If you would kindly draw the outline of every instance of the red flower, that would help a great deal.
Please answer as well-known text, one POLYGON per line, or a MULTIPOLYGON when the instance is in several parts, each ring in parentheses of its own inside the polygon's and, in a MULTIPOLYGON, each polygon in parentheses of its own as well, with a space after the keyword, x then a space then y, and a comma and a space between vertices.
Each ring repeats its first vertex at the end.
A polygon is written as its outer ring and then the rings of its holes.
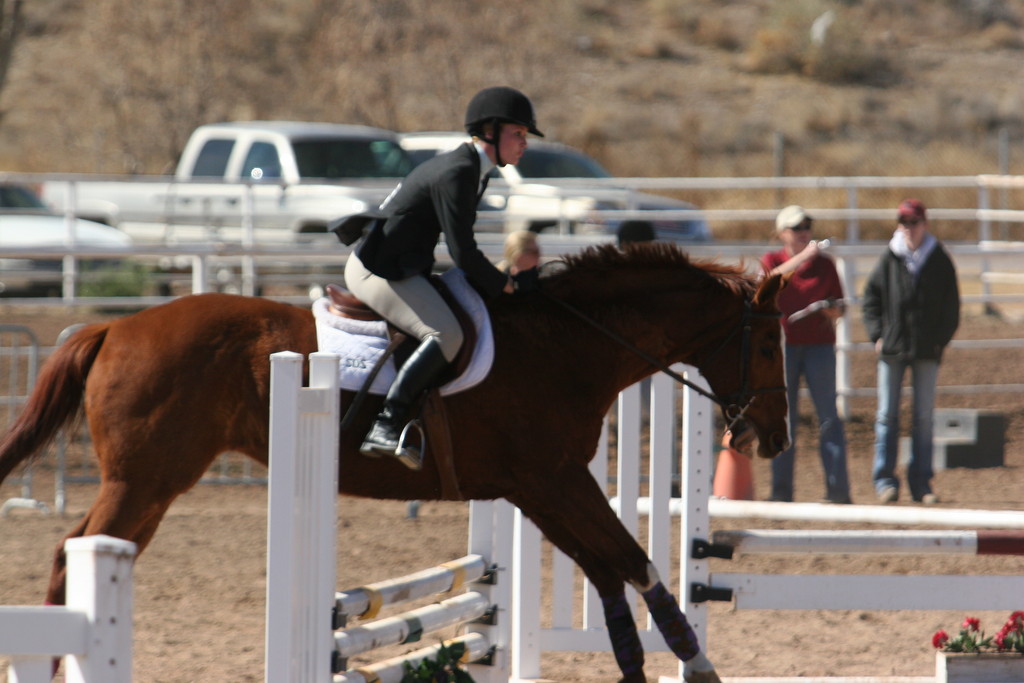
POLYGON ((944 630, 937 631, 932 638, 932 647, 948 652, 964 652, 973 653, 991 651, 1024 653, 1024 609, 1013 612, 995 636, 986 636, 981 629, 980 619, 973 617, 965 617, 956 636, 951 636, 944 630))

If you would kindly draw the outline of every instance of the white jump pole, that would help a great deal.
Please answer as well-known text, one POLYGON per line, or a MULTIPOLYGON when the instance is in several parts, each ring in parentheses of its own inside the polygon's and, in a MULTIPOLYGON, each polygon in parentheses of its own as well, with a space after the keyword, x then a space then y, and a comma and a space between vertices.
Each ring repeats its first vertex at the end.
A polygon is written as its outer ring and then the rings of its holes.
POLYGON ((868 505, 827 505, 815 503, 785 503, 710 499, 709 504, 710 515, 716 518, 738 518, 755 517, 759 519, 844 522, 907 525, 927 525, 975 528, 976 527, 1024 529, 1024 512, 1007 510, 981 510, 868 505))
POLYGON ((795 554, 915 554, 1024 555, 1024 533, 1001 531, 936 530, 932 531, 886 530, 720 530, 713 533, 713 543, 732 547, 737 555, 790 553, 795 554))
MULTIPOLYGON (((950 526, 961 528, 987 528, 1024 529, 1024 511, 880 506, 876 505, 836 505, 813 503, 786 503, 763 501, 747 501, 712 498, 706 502, 711 517, 722 519, 752 519, 786 521, 801 521, 912 525, 950 526)), ((684 499, 673 498, 669 506, 671 516, 680 516, 686 508, 684 499)), ((636 502, 641 515, 648 515, 652 507, 650 498, 642 497, 636 502)), ((617 510, 619 503, 617 497, 609 502, 617 510)))
POLYGON ((380 619, 356 628, 343 630, 334 636, 338 656, 347 659, 386 646, 406 643, 411 633, 419 632, 428 633, 483 617, 488 611, 491 604, 485 596, 474 591, 469 591, 439 602, 417 608, 392 617, 380 619))
POLYGON ((371 619, 381 607, 441 593, 448 593, 468 582, 476 581, 486 574, 489 568, 486 558, 477 553, 405 576, 382 581, 355 589, 337 592, 335 599, 338 613, 347 617, 354 615, 366 615, 372 612, 371 619))

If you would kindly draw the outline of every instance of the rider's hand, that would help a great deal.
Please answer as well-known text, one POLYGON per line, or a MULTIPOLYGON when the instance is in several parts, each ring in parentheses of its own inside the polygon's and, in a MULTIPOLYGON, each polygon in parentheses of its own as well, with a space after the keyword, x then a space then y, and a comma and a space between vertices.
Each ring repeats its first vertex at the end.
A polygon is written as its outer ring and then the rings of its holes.
POLYGON ((539 270, 536 268, 531 268, 519 272, 512 276, 512 280, 514 281, 515 291, 518 294, 522 294, 537 290, 540 286, 539 281, 539 270))

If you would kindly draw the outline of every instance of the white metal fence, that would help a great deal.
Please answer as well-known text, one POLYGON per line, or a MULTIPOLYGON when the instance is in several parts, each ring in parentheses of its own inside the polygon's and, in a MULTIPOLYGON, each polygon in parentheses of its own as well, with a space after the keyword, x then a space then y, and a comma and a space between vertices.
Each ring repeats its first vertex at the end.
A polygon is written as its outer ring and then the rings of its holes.
MULTIPOLYGON (((141 259, 174 259, 191 285, 185 293, 202 293, 217 289, 212 273, 226 267, 241 273, 240 286, 228 291, 251 295, 270 283, 291 283, 293 290, 290 294, 275 293, 272 298, 301 305, 310 302, 309 291, 315 291, 325 283, 341 281, 342 266, 349 250, 328 242, 324 244, 245 248, 237 245, 140 246, 131 250, 130 257, 141 259), (311 265, 335 265, 335 270, 309 270, 311 265), (268 280, 260 280, 263 268, 273 268, 268 280)), ((947 243, 956 263, 961 283, 962 302, 991 308, 1024 306, 1024 242, 983 241, 976 243, 947 243)), ((856 311, 863 280, 884 248, 883 244, 835 245, 829 251, 836 260, 850 307, 856 311)), ((115 297, 76 297, 74 285, 65 282, 65 296, 51 299, 0 299, 0 303, 51 306, 100 306, 128 308, 153 305, 171 300, 171 296, 115 297)), ((777 245, 747 242, 687 246, 692 256, 744 263, 751 269, 757 268, 760 256, 777 245)), ((850 386, 850 353, 872 350, 869 344, 855 342, 849 316, 838 327, 839 372, 838 387, 842 397, 870 395, 871 388, 850 386)), ((610 241, 609 237, 541 235, 541 247, 546 259, 573 253, 589 245, 610 241)), ((954 340, 952 348, 1022 348, 1024 341, 1012 339, 995 340, 954 340)), ((1015 383, 999 386, 960 388, 960 392, 1018 392, 1024 390, 1024 385, 1015 383)), ((485 252, 496 257, 501 249, 501 235, 482 235, 479 240, 485 252)), ((55 251, 0 250, 0 258, 16 253, 20 256, 52 257, 55 251)), ((99 255, 110 256, 110 252, 74 250, 68 258, 99 255)), ((441 244, 438 248, 438 260, 444 264, 449 255, 441 244)))

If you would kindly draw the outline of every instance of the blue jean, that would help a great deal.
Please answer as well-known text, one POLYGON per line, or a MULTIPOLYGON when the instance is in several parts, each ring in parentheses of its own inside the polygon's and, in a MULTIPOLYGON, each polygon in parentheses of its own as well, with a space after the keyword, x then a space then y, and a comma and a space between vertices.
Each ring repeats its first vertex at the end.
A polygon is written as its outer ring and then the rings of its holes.
POLYGON ((790 439, 793 446, 772 460, 772 500, 792 501, 796 435, 799 415, 799 392, 801 375, 806 381, 819 423, 819 454, 825 477, 825 497, 836 502, 849 500, 849 483, 847 467, 845 430, 836 408, 836 360, 834 347, 830 344, 813 345, 787 345, 785 351, 786 378, 789 406, 790 439))
POLYGON ((877 367, 877 383, 878 407, 875 425, 875 456, 872 475, 876 493, 890 487, 899 490, 899 482, 895 476, 900 432, 899 415, 903 378, 907 369, 911 371, 912 402, 911 457, 907 473, 907 480, 912 498, 918 501, 925 495, 931 493, 933 445, 933 417, 939 364, 937 360, 908 360, 880 358, 877 367))

